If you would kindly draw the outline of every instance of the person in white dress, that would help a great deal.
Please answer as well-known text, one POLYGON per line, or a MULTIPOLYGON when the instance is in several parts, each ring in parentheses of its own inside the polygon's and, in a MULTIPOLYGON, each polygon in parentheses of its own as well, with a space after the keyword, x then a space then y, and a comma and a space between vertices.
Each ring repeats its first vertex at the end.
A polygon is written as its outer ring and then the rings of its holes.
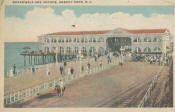
POLYGON ((60 85, 59 83, 60 87, 60 89, 61 91, 60 90, 61 94, 59 95, 63 96, 63 94, 64 84, 62 80, 60 80, 60 85))

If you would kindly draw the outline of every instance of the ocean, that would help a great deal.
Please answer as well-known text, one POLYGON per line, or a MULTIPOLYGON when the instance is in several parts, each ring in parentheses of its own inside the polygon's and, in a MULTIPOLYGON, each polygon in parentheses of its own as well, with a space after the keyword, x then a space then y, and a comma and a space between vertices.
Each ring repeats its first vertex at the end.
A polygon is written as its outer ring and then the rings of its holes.
POLYGON ((4 72, 6 76, 7 72, 9 72, 10 68, 12 68, 15 63, 16 65, 16 69, 19 70, 26 68, 32 66, 27 63, 25 67, 24 65, 24 56, 20 55, 21 52, 25 50, 22 48, 26 47, 31 48, 27 51, 36 51, 38 50, 38 46, 37 42, 6 42, 4 46, 5 46, 4 49, 4 72))

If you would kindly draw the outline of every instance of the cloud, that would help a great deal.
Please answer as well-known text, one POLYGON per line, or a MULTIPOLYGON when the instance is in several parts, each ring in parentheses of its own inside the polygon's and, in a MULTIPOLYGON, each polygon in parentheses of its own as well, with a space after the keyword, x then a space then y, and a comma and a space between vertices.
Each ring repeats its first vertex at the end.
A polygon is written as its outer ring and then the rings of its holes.
POLYGON ((37 41, 37 36, 48 33, 63 31, 70 31, 91 30, 103 30, 114 29, 118 27, 133 29, 154 28, 167 28, 172 32, 175 30, 173 21, 174 17, 173 15, 154 14, 153 13, 151 17, 145 17, 141 14, 130 15, 126 13, 120 12, 119 11, 111 14, 106 13, 84 14, 78 17, 77 18, 73 10, 66 9, 62 11, 61 15, 56 15, 53 9, 51 8, 34 8, 34 9, 26 13, 24 19, 22 19, 15 17, 6 17, 4 21, 4 26, 3 31, 4 39, 6 42, 19 41, 19 42, 26 41, 37 41), (72 27, 73 24, 77 25, 75 26, 77 27, 72 27))

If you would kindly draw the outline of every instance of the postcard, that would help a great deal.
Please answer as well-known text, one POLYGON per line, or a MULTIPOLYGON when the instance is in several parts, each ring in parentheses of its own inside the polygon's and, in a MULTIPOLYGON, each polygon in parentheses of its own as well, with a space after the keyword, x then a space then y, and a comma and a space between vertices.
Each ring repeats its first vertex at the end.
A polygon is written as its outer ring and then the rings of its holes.
POLYGON ((10 0, 8 1, 1 1, 1 19, 0 23, 1 43, 1 101, 1 108, 2 112, 7 111, 32 111, 36 112, 41 111, 103 111, 107 112, 114 111, 166 111, 170 112, 174 111, 173 96, 174 92, 173 79, 173 62, 175 27, 174 21, 175 17, 175 5, 173 0, 166 1, 160 0, 155 1, 121 0, 117 1, 89 0, 10 0))

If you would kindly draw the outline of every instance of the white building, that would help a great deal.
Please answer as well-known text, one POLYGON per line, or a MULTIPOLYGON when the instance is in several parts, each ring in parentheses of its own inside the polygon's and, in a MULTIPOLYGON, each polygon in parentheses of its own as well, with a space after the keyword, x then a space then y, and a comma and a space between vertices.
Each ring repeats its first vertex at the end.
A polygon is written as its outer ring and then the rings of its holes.
POLYGON ((131 30, 120 28, 118 28, 113 30, 93 31, 86 31, 66 32, 59 32, 42 35, 38 37, 39 47, 40 50, 44 52, 52 52, 56 53, 60 55, 76 55, 80 49, 82 53, 86 55, 93 55, 95 54, 102 55, 106 52, 120 52, 121 47, 125 48, 125 50, 129 50, 136 53, 143 54, 166 54, 167 50, 167 49, 170 45, 170 34, 169 30, 165 29, 143 29, 131 30))

